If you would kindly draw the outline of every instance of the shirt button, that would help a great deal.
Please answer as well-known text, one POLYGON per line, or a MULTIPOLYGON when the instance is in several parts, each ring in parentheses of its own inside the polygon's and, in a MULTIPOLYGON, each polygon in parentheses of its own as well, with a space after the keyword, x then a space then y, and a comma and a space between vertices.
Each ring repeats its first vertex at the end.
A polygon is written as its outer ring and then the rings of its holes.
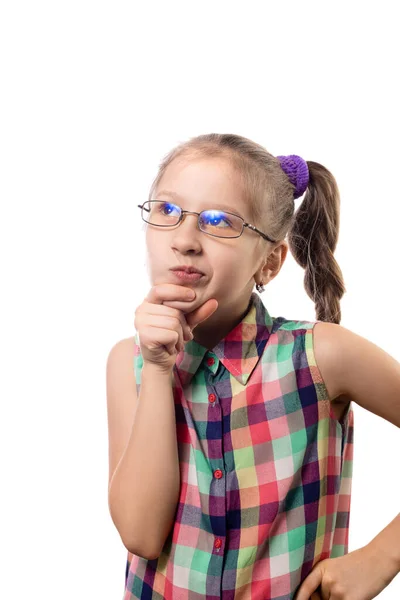
POLYGON ((215 548, 220 548, 222 544, 222 542, 220 538, 218 538, 216 539, 214 544, 215 548))
POLYGON ((222 471, 219 469, 218 469, 214 471, 214 476, 218 479, 220 479, 223 475, 222 471))
POLYGON ((216 398, 215 394, 211 393, 212 394, 209 394, 208 398, 211 403, 214 403, 216 399, 216 398))
POLYGON ((213 365, 215 361, 213 357, 209 357, 207 360, 207 365, 209 366, 213 365))

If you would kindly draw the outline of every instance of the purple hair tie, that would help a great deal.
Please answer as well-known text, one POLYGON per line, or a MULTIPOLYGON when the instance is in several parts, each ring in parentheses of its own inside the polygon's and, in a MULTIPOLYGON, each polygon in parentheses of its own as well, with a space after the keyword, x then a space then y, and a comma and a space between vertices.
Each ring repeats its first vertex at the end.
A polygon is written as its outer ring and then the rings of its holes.
POLYGON ((307 163, 304 159, 297 155, 291 154, 293 155, 277 156, 280 162, 282 168, 287 175, 292 184, 295 186, 294 197, 295 199, 301 196, 307 188, 309 181, 309 171, 307 163))

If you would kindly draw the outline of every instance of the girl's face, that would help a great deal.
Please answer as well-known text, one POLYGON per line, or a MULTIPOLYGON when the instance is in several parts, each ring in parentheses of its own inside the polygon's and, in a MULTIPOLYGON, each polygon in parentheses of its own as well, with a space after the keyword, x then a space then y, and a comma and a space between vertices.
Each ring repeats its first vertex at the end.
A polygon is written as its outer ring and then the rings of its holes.
MULTIPOLYGON (((219 305, 216 313, 220 314, 235 307, 245 306, 256 282, 254 276, 265 258, 269 245, 260 235, 245 227, 241 236, 237 238, 220 238, 207 235, 198 229, 196 215, 185 215, 183 221, 175 227, 167 229, 146 224, 147 266, 152 286, 163 283, 171 283, 195 288, 197 298, 188 306, 193 310, 211 298, 217 298, 219 305), (170 269, 178 265, 192 265, 206 274, 197 282, 180 282, 170 269)), ((214 157, 210 158, 175 159, 167 168, 154 193, 153 198, 178 204, 182 209, 199 212, 206 209, 224 209, 239 215, 247 222, 252 223, 249 207, 243 200, 240 176, 231 166, 227 159, 214 157), (176 195, 172 198, 166 192, 172 192, 176 195)))

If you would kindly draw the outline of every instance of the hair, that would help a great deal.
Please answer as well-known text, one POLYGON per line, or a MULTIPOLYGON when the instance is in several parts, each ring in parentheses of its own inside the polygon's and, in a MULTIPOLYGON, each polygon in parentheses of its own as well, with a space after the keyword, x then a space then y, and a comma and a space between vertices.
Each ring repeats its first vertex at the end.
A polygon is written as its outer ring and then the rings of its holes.
POLYGON ((289 248, 296 262, 305 269, 304 286, 307 294, 314 301, 317 320, 339 324, 341 319, 340 300, 345 291, 342 272, 334 256, 339 230, 340 197, 336 180, 329 170, 319 163, 307 160, 309 172, 309 184, 300 205, 295 212, 294 197, 295 187, 281 167, 279 159, 271 154, 261 145, 245 137, 233 134, 210 133, 197 136, 179 144, 164 157, 159 165, 159 170, 150 188, 149 199, 154 198, 154 193, 164 173, 173 160, 178 158, 191 159, 218 157, 226 158, 234 169, 241 175, 244 197, 248 205, 255 226, 275 240, 283 240, 287 237, 289 248))

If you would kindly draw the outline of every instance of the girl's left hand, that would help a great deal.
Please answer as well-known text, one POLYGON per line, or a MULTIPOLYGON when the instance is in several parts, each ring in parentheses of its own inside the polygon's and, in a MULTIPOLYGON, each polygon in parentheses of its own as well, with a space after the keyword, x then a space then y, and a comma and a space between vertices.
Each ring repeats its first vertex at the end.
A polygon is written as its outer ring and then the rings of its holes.
POLYGON ((398 571, 383 553, 374 551, 372 547, 367 545, 343 556, 331 559, 325 559, 316 564, 297 590, 294 600, 370 600, 378 595, 392 580, 398 571))

